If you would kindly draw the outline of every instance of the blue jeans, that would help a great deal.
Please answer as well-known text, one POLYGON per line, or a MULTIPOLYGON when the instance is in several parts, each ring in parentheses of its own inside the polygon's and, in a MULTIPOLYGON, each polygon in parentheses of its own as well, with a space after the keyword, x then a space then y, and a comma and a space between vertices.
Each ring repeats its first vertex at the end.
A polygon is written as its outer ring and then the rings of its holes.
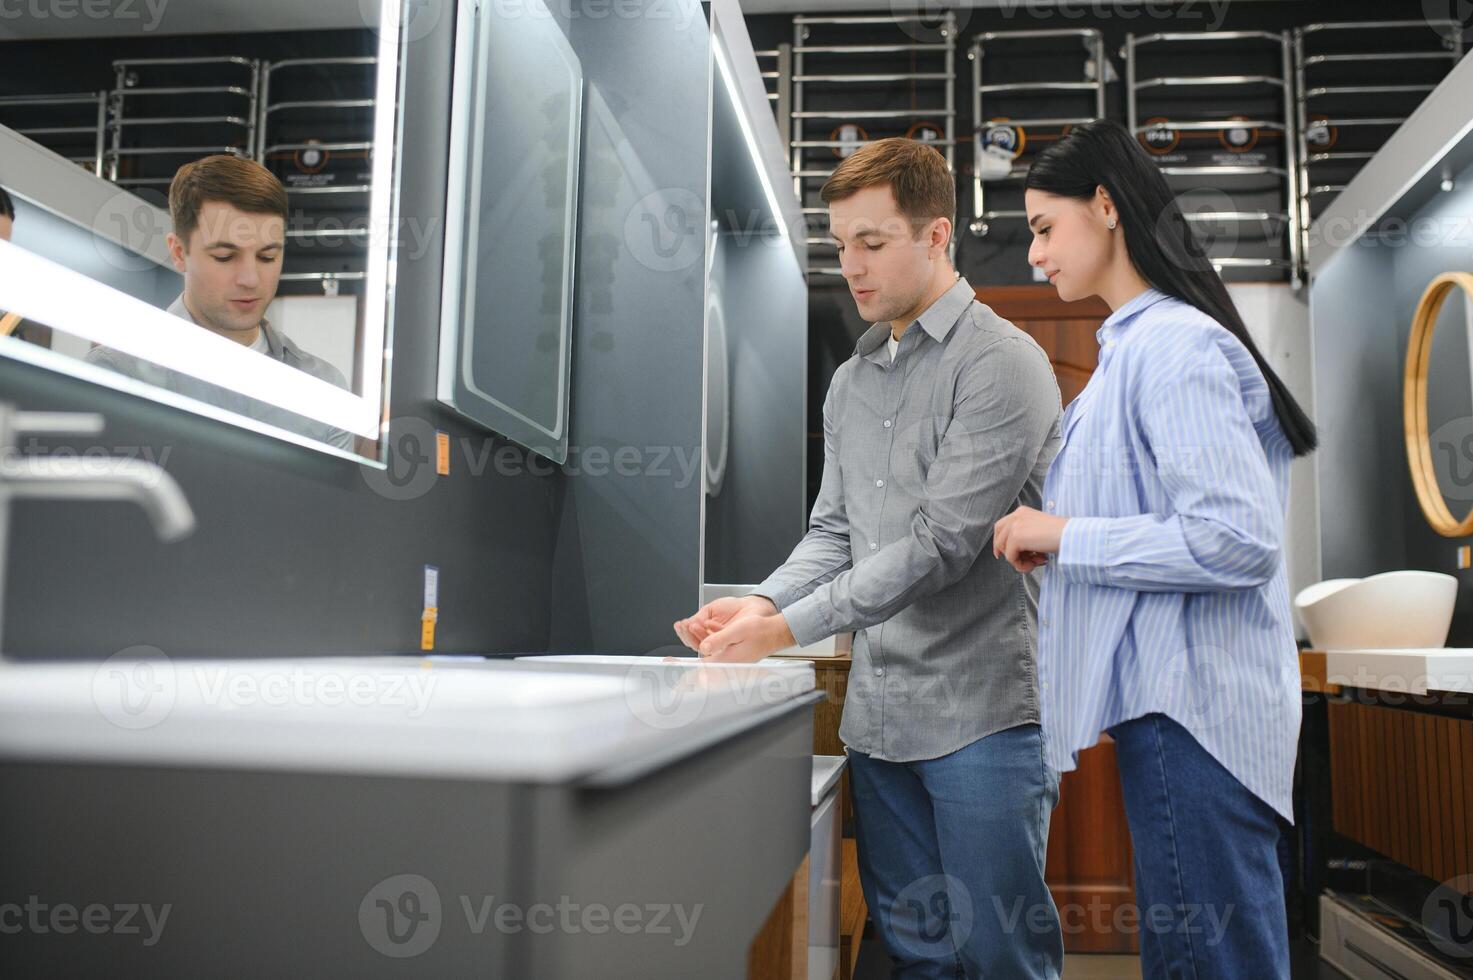
POLYGON ((1143 977, 1156 978, 1289 980, 1287 923, 1282 876, 1277 851, 1280 830, 1278 814, 1227 771, 1184 727, 1159 712, 1112 727, 1127 816, 1133 841, 1143 977))
POLYGON ((1045 763, 1041 731, 1038 725, 1025 725, 988 735, 944 757, 905 763, 878 760, 848 748, 860 877, 870 916, 891 958, 893 978, 1058 978, 1062 967, 1062 939, 1057 910, 1043 878, 1049 818, 1058 798, 1058 775, 1045 763))

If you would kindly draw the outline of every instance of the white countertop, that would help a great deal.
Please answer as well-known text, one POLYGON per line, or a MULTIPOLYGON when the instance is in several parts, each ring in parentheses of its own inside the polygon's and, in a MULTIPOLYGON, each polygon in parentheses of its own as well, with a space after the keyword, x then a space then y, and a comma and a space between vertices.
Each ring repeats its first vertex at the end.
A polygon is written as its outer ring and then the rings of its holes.
POLYGON ((1434 695, 1438 693, 1473 693, 1473 648, 1424 648, 1420 649, 1326 649, 1326 682, 1343 686, 1416 695, 1434 695))
POLYGON ((295 770, 556 783, 637 766, 649 758, 672 759, 815 696, 812 671, 751 665, 744 671, 665 663, 656 657, 604 668, 404 657, 220 660, 188 660, 124 654, 100 663, 0 663, 0 758, 266 770, 295 770))
POLYGON ((814 755, 813 760, 813 770, 811 792, 811 805, 816 807, 837 783, 847 762, 847 756, 814 755))

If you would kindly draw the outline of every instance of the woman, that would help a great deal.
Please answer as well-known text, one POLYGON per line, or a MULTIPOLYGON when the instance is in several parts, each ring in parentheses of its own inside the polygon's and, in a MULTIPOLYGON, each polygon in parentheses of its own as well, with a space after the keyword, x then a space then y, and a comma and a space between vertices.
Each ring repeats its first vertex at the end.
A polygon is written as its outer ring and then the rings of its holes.
POLYGON ((1107 731, 1113 736, 1134 849, 1142 960, 1145 977, 1288 978, 1287 927, 1277 848, 1281 820, 1292 821, 1291 788, 1300 718, 1299 681, 1282 545, 1291 459, 1315 448, 1315 428, 1256 348, 1219 277, 1193 237, 1163 176, 1125 128, 1097 121, 1078 128, 1039 154, 1026 179, 1026 210, 1034 237, 1029 256, 1067 302, 1099 295, 1113 311, 1099 330, 1099 368, 1062 418, 1063 443, 1044 484, 1044 511, 1021 507, 995 524, 994 550, 1025 574, 1043 565, 1038 627, 1039 686, 1049 759, 1061 771, 1074 768, 1076 753, 1107 731))

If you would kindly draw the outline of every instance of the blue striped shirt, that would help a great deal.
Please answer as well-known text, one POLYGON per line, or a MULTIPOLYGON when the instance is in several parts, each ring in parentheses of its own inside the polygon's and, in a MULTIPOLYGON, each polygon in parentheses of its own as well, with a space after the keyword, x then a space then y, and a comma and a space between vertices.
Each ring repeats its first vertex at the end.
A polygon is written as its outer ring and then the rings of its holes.
POLYGON ((1042 568, 1038 648, 1041 710, 1051 764, 1061 772, 1075 768, 1075 756, 1114 724, 1162 711, 1193 733, 1203 747, 1254 794, 1292 821, 1292 781, 1301 711, 1299 672, 1282 546, 1292 450, 1275 416, 1266 382, 1246 347, 1216 321, 1183 302, 1150 288, 1115 311, 1099 329, 1100 365, 1063 417, 1063 444, 1043 486, 1045 511, 1068 517, 1058 554, 1042 568))

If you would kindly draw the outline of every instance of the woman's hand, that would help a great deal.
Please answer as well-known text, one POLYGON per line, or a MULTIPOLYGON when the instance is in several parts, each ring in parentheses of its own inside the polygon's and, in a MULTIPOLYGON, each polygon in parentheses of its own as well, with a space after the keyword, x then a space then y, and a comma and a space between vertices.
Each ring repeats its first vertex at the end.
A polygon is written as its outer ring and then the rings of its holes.
POLYGON ((1048 562, 1047 554, 1059 552, 1063 530, 1069 518, 1044 513, 1033 508, 1020 506, 997 522, 994 527, 994 557, 1005 557, 1014 568, 1025 574, 1048 562))

